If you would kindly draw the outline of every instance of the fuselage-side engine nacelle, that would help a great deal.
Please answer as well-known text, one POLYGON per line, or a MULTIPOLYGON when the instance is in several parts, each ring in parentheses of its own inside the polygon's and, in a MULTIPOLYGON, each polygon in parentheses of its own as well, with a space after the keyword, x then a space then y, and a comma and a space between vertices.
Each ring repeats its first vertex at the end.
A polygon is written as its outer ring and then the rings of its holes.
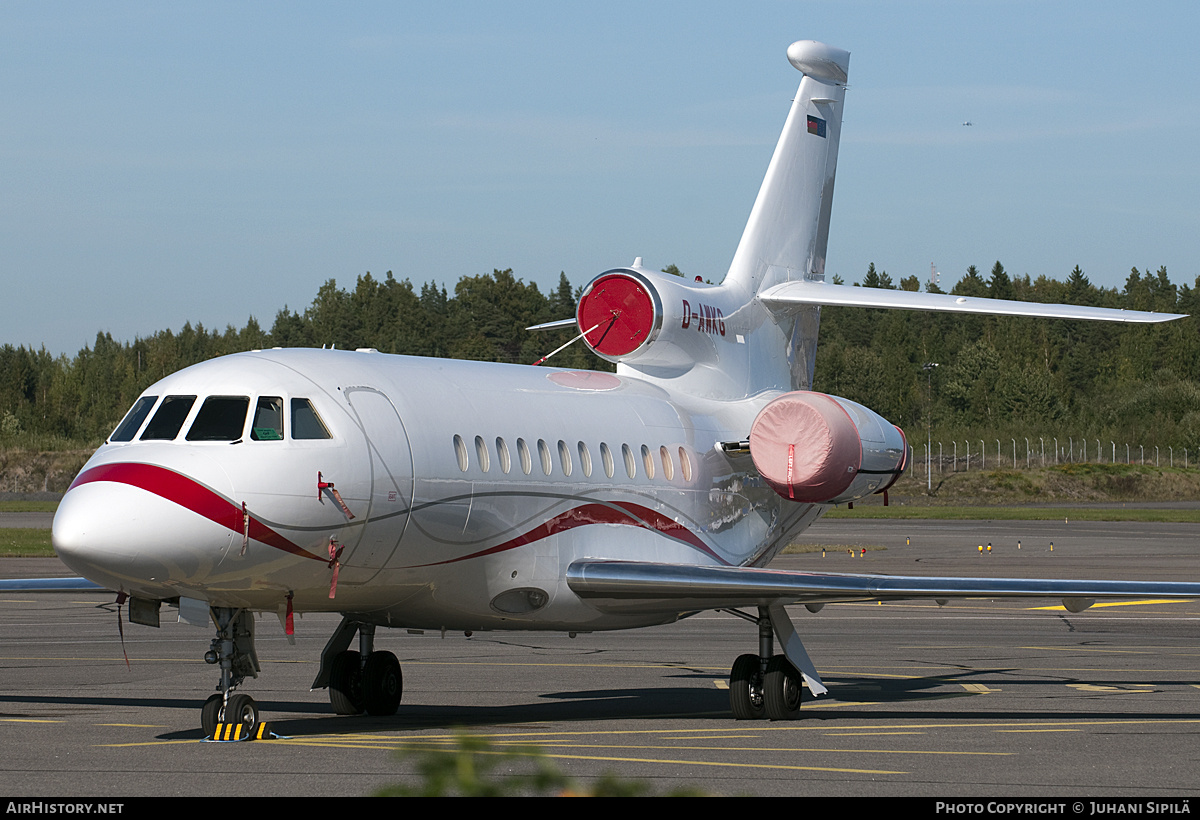
POLYGON ((764 407, 753 423, 749 439, 751 456, 760 474, 780 496, 797 502, 834 504, 853 501, 874 493, 884 492, 894 483, 906 467, 907 443, 902 431, 866 407, 846 399, 815 392, 797 391, 780 395, 764 407))
POLYGON ((584 289, 579 301, 576 318, 586 344, 602 358, 644 369, 686 370, 696 365, 714 364, 720 360, 719 345, 731 342, 735 335, 727 320, 733 310, 728 295, 716 287, 642 269, 636 263, 632 267, 610 270, 594 278, 584 289))

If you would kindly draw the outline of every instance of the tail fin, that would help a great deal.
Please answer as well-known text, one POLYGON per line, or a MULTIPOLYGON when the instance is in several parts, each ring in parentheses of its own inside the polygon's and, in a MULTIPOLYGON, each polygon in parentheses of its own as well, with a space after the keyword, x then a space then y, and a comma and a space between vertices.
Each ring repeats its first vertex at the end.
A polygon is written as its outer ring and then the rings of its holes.
POLYGON ((823 280, 836 165, 850 52, 813 41, 797 41, 788 48, 789 62, 804 74, 724 284, 743 291, 748 299, 772 286, 793 280, 823 280))

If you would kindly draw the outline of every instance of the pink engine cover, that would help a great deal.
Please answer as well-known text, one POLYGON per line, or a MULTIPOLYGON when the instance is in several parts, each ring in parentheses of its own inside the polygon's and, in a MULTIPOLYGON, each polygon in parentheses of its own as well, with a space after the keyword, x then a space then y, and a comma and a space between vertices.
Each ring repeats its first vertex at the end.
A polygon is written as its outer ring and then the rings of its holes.
POLYGON ((840 496, 855 479, 862 462, 862 444, 858 429, 848 414, 833 398, 821 393, 796 391, 779 397, 768 404, 755 419, 750 432, 750 450, 753 462, 762 476, 779 495, 799 502, 821 503, 840 496))

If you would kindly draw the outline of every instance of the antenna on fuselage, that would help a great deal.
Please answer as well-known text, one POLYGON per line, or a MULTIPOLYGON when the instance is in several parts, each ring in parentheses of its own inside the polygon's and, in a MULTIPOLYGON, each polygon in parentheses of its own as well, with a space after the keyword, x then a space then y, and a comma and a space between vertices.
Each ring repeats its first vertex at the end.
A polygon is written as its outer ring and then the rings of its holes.
MULTIPOLYGON (((567 347, 583 338, 604 324, 604 320, 597 323, 587 330, 579 334, 558 348, 534 362, 532 366, 538 366, 567 347)), ((613 310, 611 318, 608 321, 610 328, 620 315, 619 311, 613 310)), ((545 329, 545 326, 535 326, 526 329, 530 330, 545 329)), ((550 324, 559 324, 557 323, 547 323, 550 324)))

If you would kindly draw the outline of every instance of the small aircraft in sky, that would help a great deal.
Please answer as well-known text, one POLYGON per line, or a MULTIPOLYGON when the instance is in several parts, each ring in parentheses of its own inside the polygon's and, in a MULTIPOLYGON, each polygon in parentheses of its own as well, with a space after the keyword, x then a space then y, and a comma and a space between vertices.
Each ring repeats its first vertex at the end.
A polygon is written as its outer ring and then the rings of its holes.
POLYGON ((295 612, 337 612, 343 619, 324 648, 314 688, 327 687, 336 712, 393 715, 402 698, 402 672, 395 654, 374 647, 377 629, 596 631, 668 624, 701 610, 731 610, 756 626, 756 634, 730 671, 731 712, 739 719, 796 717, 805 687, 815 696, 827 692, 785 605, 915 598, 1030 596, 1061 598, 1075 612, 1101 597, 1200 597, 1200 583, 943 578, 772 571, 765 567, 796 535, 834 505, 886 492, 909 464, 903 432, 866 406, 811 390, 821 307, 825 305, 1156 323, 1175 315, 838 286, 825 282, 826 249, 850 53, 821 43, 800 40, 786 51, 802 78, 728 274, 719 285, 688 281, 634 264, 602 272, 583 289, 574 321, 586 345, 618 367, 614 373, 388 355, 372 350, 283 349, 246 352, 204 362, 164 378, 147 389, 67 490, 53 521, 53 546, 67 567, 129 601, 130 620, 156 626, 163 603, 178 608, 180 618, 216 627, 206 659, 221 670, 217 690, 201 708, 201 727, 210 735, 218 723, 259 724, 259 710, 242 685, 260 671, 255 649, 256 613, 274 613, 290 635, 295 612))

